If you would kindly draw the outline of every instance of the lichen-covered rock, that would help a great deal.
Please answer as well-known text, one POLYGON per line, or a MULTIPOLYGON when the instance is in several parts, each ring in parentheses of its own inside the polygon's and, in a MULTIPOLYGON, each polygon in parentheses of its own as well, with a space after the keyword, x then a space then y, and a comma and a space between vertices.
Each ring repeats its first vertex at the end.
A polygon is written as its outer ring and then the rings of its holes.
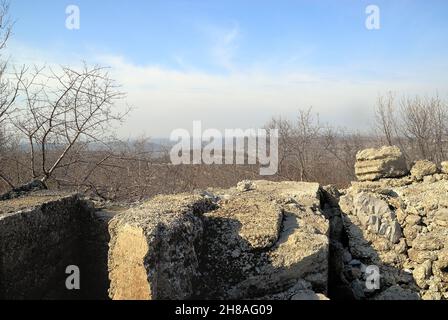
POLYGON ((448 161, 443 161, 441 164, 441 172, 445 174, 448 174, 448 161))
POLYGON ((116 216, 110 224, 111 239, 109 257, 109 264, 111 284, 110 295, 112 299, 184 299, 193 298, 212 299, 254 299, 266 296, 282 296, 289 299, 298 294, 317 292, 309 298, 321 297, 316 294, 326 294, 328 278, 328 261, 329 227, 328 222, 320 210, 320 189, 318 184, 285 182, 281 183, 256 181, 256 190, 241 193, 238 188, 223 190, 210 190, 203 194, 213 194, 213 197, 197 195, 161 196, 116 216), (303 288, 295 287, 300 281, 309 283, 311 287, 303 288))
POLYGON ((356 154, 355 173, 359 181, 374 181, 383 178, 391 178, 400 177, 406 175, 408 171, 405 159, 398 147, 394 146, 384 147, 377 149, 364 149, 356 154))
POLYGON ((429 286, 426 280, 431 276, 432 272, 432 262, 431 260, 427 260, 421 264, 416 266, 413 272, 413 276, 417 284, 420 288, 425 289, 429 286))
POLYGON ((395 178, 405 173, 397 147, 363 150, 358 154, 357 168, 360 179, 343 191, 331 186, 321 188, 317 183, 245 181, 230 189, 210 189, 189 194, 158 196, 147 202, 116 211, 111 209, 96 210, 91 203, 74 194, 61 194, 42 191, 29 194, 15 193, 0 202, 0 298, 14 299, 43 298, 104 298, 107 292, 111 299, 260 299, 286 300, 365 299, 389 300, 412 299, 448 299, 448 173, 437 173, 434 163, 424 161, 416 163, 411 175, 395 178), (90 272, 82 276, 82 291, 70 291, 65 288, 65 269, 70 263, 90 272))
POLYGON ((248 180, 246 180, 239 182, 237 185, 237 190, 241 192, 245 192, 247 191, 254 190, 255 189, 255 185, 252 181, 248 180))
POLYGON ((256 181, 257 188, 255 193, 235 194, 229 199, 219 204, 219 208, 204 215, 205 227, 204 241, 208 244, 201 270, 205 278, 203 291, 207 297, 232 299, 249 298, 256 298, 286 291, 297 282, 305 279, 311 284, 314 291, 323 293, 327 291, 328 270, 329 223, 319 210, 320 196, 319 185, 310 183, 283 182, 279 183, 256 181))
MULTIPOLYGON (((392 179, 384 179, 374 182, 358 182, 342 192, 339 204, 343 213, 344 229, 348 238, 348 246, 350 255, 365 265, 377 265, 381 271, 381 288, 372 292, 367 292, 363 298, 384 299, 412 299, 416 298, 433 299, 443 299, 448 291, 447 269, 441 266, 446 265, 445 258, 448 241, 448 205, 446 198, 448 191, 448 180, 442 176, 432 181, 424 181, 414 180, 410 183, 406 178, 398 179, 392 183, 392 179)), ((357 273, 351 267, 346 265, 346 274, 350 282, 362 280, 365 275, 357 273)))
POLYGON ((211 201, 198 195, 178 195, 176 196, 159 196, 147 203, 117 215, 110 224, 111 239, 109 253, 109 276, 111 281, 109 293, 110 297, 117 300, 128 299, 138 300, 161 299, 188 299, 194 295, 194 286, 198 273, 199 259, 198 254, 203 233, 203 225, 199 215, 213 207, 211 201))
POLYGON ((411 173, 412 177, 419 181, 423 179, 426 176, 432 175, 437 173, 438 170, 436 164, 430 161, 426 160, 418 160, 413 166, 411 170, 411 173))
POLYGON ((20 300, 25 299, 77 298, 86 297, 84 290, 91 287, 87 277, 86 277, 81 290, 68 291, 65 285, 66 275, 66 268, 71 265, 75 265, 82 269, 88 263, 81 250, 85 241, 89 241, 89 235, 86 231, 85 223, 90 223, 90 218, 94 211, 88 203, 75 194, 44 192, 34 192, 26 196, 0 201, 0 299, 20 300))

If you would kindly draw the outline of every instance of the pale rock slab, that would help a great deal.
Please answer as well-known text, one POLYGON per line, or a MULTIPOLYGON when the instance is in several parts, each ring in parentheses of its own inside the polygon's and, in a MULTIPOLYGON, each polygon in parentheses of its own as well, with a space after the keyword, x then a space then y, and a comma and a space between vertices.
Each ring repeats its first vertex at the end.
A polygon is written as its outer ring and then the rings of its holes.
POLYGON ((408 171, 405 159, 399 148, 395 146, 388 147, 384 147, 377 149, 364 149, 356 154, 355 173, 359 181, 374 181, 383 178, 392 178, 401 177, 407 174, 408 171))

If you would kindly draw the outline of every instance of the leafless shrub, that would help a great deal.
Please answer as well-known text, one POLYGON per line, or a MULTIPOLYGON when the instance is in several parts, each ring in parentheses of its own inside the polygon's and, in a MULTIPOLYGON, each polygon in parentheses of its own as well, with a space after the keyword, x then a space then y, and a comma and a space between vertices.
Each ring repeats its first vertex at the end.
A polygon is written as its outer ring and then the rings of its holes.
POLYGON ((378 130, 380 137, 384 138, 386 144, 391 146, 394 145, 397 134, 397 126, 396 113, 394 101, 395 100, 395 96, 391 91, 384 96, 379 96, 377 103, 375 107, 375 120, 376 130, 378 130))
POLYGON ((389 145, 395 144, 399 145, 407 157, 409 162, 419 159, 427 159, 440 162, 447 158, 447 154, 446 150, 448 141, 448 108, 446 102, 442 101, 438 96, 421 98, 420 96, 410 97, 402 97, 398 104, 390 93, 384 97, 379 98, 375 111, 377 128, 379 129, 381 139, 386 140, 389 145))
MULTIPOLYGON (((0 1, 0 161, 4 161, 13 146, 14 139, 10 135, 5 124, 5 120, 10 112, 14 109, 14 104, 18 95, 18 82, 12 81, 8 75, 8 59, 3 56, 2 52, 6 45, 12 33, 12 29, 13 23, 9 16, 9 1, 0 1)), ((0 169, 0 179, 11 188, 14 186, 11 180, 4 171, 3 165, 0 169)))
POLYGON ((109 138, 113 124, 122 121, 126 113, 119 113, 114 110, 115 103, 123 98, 123 94, 108 74, 107 69, 98 66, 92 67, 85 65, 79 70, 63 67, 57 71, 45 68, 30 70, 23 68, 17 75, 21 97, 18 102, 20 106, 9 118, 16 129, 20 131, 28 143, 29 153, 29 168, 33 179, 39 179, 44 183, 59 169, 66 169, 77 163, 83 162, 83 155, 94 142, 97 146, 105 146, 109 138))
POLYGON ((284 180, 315 181, 325 184, 336 184, 340 186, 346 186, 354 177, 353 169, 356 152, 366 143, 359 134, 352 133, 342 129, 336 129, 328 125, 323 125, 319 120, 318 115, 314 115, 311 108, 309 109, 299 110, 296 122, 280 118, 274 118, 265 126, 268 128, 275 128, 279 130, 279 170, 277 175, 274 179, 284 180))

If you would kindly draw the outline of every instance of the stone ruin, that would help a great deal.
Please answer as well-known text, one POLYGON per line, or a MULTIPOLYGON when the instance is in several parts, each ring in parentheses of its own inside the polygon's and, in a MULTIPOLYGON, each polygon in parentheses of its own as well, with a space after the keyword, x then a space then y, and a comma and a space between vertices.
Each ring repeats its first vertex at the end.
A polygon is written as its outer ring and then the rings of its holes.
POLYGON ((47 191, 33 191, 5 197, 0 202, 0 298, 5 299, 249 299, 285 300, 414 299, 448 300, 448 162, 438 166, 428 161, 418 161, 409 171, 399 149, 395 147, 384 147, 380 149, 367 149, 358 153, 355 171, 359 180, 343 191, 314 183, 292 182, 244 181, 231 189, 210 189, 192 194, 162 195, 129 208, 119 207, 98 208, 89 200, 74 194, 64 194, 47 191), (65 283, 67 276, 65 268, 71 264, 80 267, 81 290, 67 290, 65 283), (372 265, 379 271, 377 287, 367 286, 372 265))

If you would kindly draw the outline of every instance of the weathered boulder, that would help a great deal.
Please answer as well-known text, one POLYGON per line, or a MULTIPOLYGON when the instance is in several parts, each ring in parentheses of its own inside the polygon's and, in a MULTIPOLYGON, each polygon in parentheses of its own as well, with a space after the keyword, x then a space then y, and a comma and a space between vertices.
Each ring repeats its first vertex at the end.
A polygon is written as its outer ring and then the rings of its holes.
POLYGON ((431 276, 432 272, 432 262, 431 260, 427 260, 421 264, 416 266, 413 272, 413 276, 417 284, 420 288, 425 289, 428 287, 427 281, 426 280, 431 276))
POLYGON ((180 299, 188 299, 194 295, 194 284, 198 274, 199 259, 198 254, 203 233, 203 224, 198 215, 212 208, 211 201, 198 195, 184 195, 171 196, 158 196, 151 201, 135 208, 130 209, 114 217, 109 226, 111 237, 109 253, 109 277, 111 282, 109 293, 110 297, 117 300, 180 299))
POLYGON ((364 149, 356 154, 355 173, 359 181, 374 181, 383 178, 391 178, 400 177, 406 175, 408 171, 405 159, 399 148, 395 146, 388 147, 384 147, 377 149, 364 149))
POLYGON ((441 164, 441 172, 445 174, 448 174, 448 161, 443 161, 441 164))
POLYGON ((237 190, 241 192, 245 192, 247 191, 254 190, 255 189, 255 185, 252 181, 248 180, 246 180, 239 182, 237 185, 237 190))
POLYGON ((430 175, 436 174, 438 170, 436 164, 430 161, 426 160, 418 160, 413 166, 411 170, 411 176, 417 180, 419 181, 423 179, 423 177, 430 175))
POLYGON ((362 226, 367 228, 371 232, 382 236, 389 240, 392 244, 398 243, 402 234, 401 232, 401 228, 396 219, 395 213, 390 208, 387 202, 379 198, 367 193, 359 193, 354 196, 353 201, 353 212, 358 218, 362 226))
POLYGON ((313 205, 319 202, 319 188, 318 184, 298 183, 276 183, 257 181, 257 191, 234 196, 220 205, 219 209, 205 214, 205 238, 210 252, 204 257, 203 274, 206 278, 208 296, 236 299, 243 298, 252 298, 283 291, 301 279, 306 279, 311 282, 315 290, 326 291, 328 255, 328 221, 313 205))
POLYGON ((268 296, 290 298, 307 290, 323 294, 327 292, 329 228, 328 222, 320 210, 320 189, 318 184, 306 183, 255 181, 256 190, 246 190, 242 194, 238 188, 223 190, 207 190, 206 196, 160 196, 136 208, 131 209, 115 217, 110 226, 111 236, 109 265, 111 282, 110 295, 112 299, 183 299, 194 298, 211 299, 255 299, 268 296), (297 287, 298 282, 309 282, 309 287, 297 287))

